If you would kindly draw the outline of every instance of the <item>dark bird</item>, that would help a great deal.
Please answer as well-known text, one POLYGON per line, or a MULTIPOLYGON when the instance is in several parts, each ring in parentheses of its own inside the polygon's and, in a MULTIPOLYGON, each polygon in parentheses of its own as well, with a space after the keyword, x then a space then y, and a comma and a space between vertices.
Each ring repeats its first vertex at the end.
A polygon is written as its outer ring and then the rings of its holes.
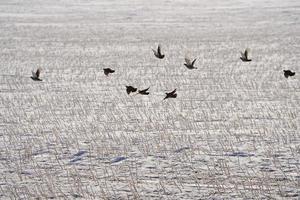
POLYGON ((109 68, 104 68, 103 71, 104 69, 104 73, 107 77, 110 73, 114 73, 116 71, 109 68))
POLYGON ((138 90, 138 93, 144 95, 149 95, 149 92, 146 91, 148 91, 150 87, 146 88, 148 89, 140 90, 138 90))
POLYGON ((127 94, 130 94, 132 92, 136 92, 137 90, 137 88, 135 88, 132 86, 126 86, 126 90, 127 94))
POLYGON ((161 53, 161 47, 159 44, 157 50, 152 49, 152 50, 154 54, 157 58, 162 59, 166 56, 165 55, 161 53))
POLYGON ((176 98, 177 97, 176 90, 175 88, 172 92, 166 93, 165 92, 166 96, 163 100, 167 99, 168 98, 176 98))
POLYGON ((32 71, 32 74, 31 78, 35 81, 41 81, 43 80, 39 78, 41 70, 39 67, 36 72, 32 71))
POLYGON ((284 75, 287 79, 289 76, 294 76, 295 74, 296 73, 289 70, 283 70, 284 74, 284 75))
POLYGON ((244 62, 249 62, 252 60, 248 58, 250 49, 248 48, 246 48, 244 52, 240 52, 241 54, 241 55, 240 59, 244 62))
POLYGON ((190 58, 186 57, 185 58, 185 62, 187 62, 183 64, 189 69, 197 69, 195 66, 194 68, 194 64, 196 60, 195 58, 192 62, 190 58))

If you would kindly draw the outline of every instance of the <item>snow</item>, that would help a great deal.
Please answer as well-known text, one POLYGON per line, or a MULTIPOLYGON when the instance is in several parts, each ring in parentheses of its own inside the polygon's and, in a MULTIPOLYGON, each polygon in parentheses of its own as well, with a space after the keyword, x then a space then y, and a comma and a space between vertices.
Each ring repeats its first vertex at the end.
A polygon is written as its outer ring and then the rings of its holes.
POLYGON ((0 199, 211 199, 300 199, 300 140, 299 123, 300 93, 299 72, 300 38, 299 1, 259 0, 224 1, 220 0, 165 0, 161 1, 133 0, 112 1, 108 0, 60 0, 6 1, 0 0, 0 182, 0 199), (149 87, 150 96, 127 95, 125 85, 132 85, 141 89, 149 87), (183 65, 185 54, 196 59, 196 70, 189 70, 183 65), (240 52, 249 46, 252 62, 246 63, 240 61, 240 52), (155 58, 152 51, 160 43, 162 47, 162 52, 167 56, 162 60, 155 58), (41 67, 41 83, 30 79, 31 71, 41 67), (176 99, 163 100, 165 93, 176 89, 178 95, 176 99), (286 79, 283 75, 283 69, 295 70, 296 76, 286 79), (102 70, 107 67, 115 69, 116 73, 105 76, 102 70))

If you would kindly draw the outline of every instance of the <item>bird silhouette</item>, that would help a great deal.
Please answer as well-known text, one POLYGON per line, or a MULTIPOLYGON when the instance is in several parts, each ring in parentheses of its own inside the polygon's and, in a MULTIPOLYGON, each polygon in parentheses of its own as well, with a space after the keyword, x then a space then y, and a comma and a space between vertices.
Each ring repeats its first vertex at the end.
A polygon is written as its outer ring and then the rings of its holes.
POLYGON ((289 76, 294 76, 295 74, 295 72, 293 72, 290 70, 283 70, 284 74, 284 75, 287 79, 289 76))
POLYGON ((33 79, 35 81, 41 81, 43 80, 39 78, 41 71, 41 70, 39 67, 36 72, 32 71, 32 74, 31 79, 33 79))
POLYGON ((244 52, 240 52, 241 54, 241 55, 240 59, 244 62, 249 62, 252 60, 248 58, 250 49, 248 48, 246 48, 244 52))
POLYGON ((136 92, 137 90, 137 88, 135 88, 132 86, 126 86, 126 91, 128 95, 132 92, 136 92))
POLYGON ((166 96, 163 100, 167 99, 168 98, 176 98, 177 97, 176 90, 175 88, 172 92, 166 93, 165 92, 166 96))
POLYGON ((154 54, 157 58, 162 59, 166 56, 165 55, 161 53, 161 47, 159 43, 157 50, 152 49, 152 50, 154 54))
POLYGON ((146 91, 148 91, 150 87, 146 88, 148 89, 140 90, 138 90, 138 93, 142 95, 149 95, 149 92, 146 91))
POLYGON ((187 62, 183 64, 189 69, 197 69, 195 66, 194 68, 194 64, 196 60, 195 58, 192 62, 190 58, 186 57, 185 58, 185 62, 187 62))
POLYGON ((104 73, 107 77, 110 73, 114 73, 116 71, 109 68, 104 68, 103 71, 104 69, 104 73))

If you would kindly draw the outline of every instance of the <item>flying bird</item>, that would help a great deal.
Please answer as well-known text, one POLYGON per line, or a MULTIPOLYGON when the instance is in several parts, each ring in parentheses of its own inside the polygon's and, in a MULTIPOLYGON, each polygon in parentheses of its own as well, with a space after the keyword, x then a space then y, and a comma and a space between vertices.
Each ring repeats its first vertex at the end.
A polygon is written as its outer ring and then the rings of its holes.
POLYGON ((126 91, 128 95, 132 92, 136 92, 137 90, 137 88, 135 88, 132 86, 126 86, 126 91))
POLYGON ((189 69, 196 69, 198 68, 194 67, 194 64, 196 60, 195 58, 192 62, 188 57, 185 57, 185 62, 187 62, 183 64, 189 69))
POLYGON ((152 49, 152 50, 154 54, 157 58, 162 59, 166 56, 165 55, 161 53, 161 47, 159 43, 157 50, 152 49))
POLYGON ((287 79, 289 76, 294 76, 295 74, 295 72, 293 72, 290 70, 283 70, 284 74, 284 75, 287 79))
POLYGON ((150 87, 146 88, 148 89, 140 90, 138 90, 138 93, 142 95, 149 95, 149 92, 146 91, 148 91, 150 87))
POLYGON ((41 81, 43 80, 39 78, 41 70, 39 67, 36 72, 32 71, 32 74, 31 79, 33 79, 35 81, 41 81))
POLYGON ((167 99, 168 98, 176 98, 177 97, 176 90, 175 88, 172 92, 166 93, 165 92, 166 96, 163 100, 167 99))
POLYGON ((246 48, 244 52, 240 52, 241 54, 241 55, 240 59, 244 62, 249 62, 252 60, 248 58, 250 49, 248 48, 246 48))
POLYGON ((104 68, 103 71, 104 69, 104 73, 107 77, 110 73, 114 73, 116 71, 109 68, 104 68))

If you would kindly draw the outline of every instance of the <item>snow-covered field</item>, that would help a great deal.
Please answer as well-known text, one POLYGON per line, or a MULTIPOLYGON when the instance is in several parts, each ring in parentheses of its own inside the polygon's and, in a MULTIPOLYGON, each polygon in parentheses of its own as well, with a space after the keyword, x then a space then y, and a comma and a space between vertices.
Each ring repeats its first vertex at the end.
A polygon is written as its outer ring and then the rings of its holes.
POLYGON ((0 0, 0 199, 240 199, 300 199, 300 136, 299 127, 300 95, 299 68, 300 46, 300 0, 238 0, 51 0, 0 0), (126 95, 125 85, 133 85, 142 89, 150 86, 150 96, 126 95), (198 58, 195 70, 188 70, 183 64, 185 54, 198 58), (251 49, 252 62, 244 63, 239 59, 241 51, 247 47, 251 49), (152 50, 160 43, 166 56, 163 60, 155 59, 152 50), (30 79, 31 71, 42 67, 41 82, 35 82, 30 79), (177 88, 178 98, 162 101, 165 93, 177 88), (283 75, 282 69, 296 70, 296 76, 286 79, 283 75), (107 77, 103 73, 103 67, 112 67, 116 72, 107 77))

